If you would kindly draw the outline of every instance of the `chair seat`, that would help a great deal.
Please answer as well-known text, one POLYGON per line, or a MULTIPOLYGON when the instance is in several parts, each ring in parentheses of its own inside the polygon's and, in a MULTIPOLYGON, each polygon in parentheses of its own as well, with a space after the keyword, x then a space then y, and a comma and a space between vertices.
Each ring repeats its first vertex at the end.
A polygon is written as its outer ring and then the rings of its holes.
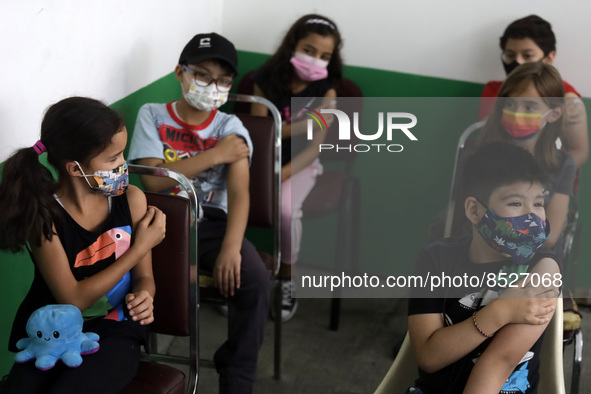
POLYGON ((304 202, 303 209, 306 217, 312 217, 336 210, 339 206, 344 190, 346 183, 352 178, 348 174, 341 172, 331 171, 327 171, 319 176, 314 187, 304 202))
POLYGON ((182 394, 185 390, 185 377, 184 373, 177 369, 167 365, 146 361, 141 361, 138 372, 135 378, 122 392, 122 394, 132 394, 136 393, 147 394, 182 394))

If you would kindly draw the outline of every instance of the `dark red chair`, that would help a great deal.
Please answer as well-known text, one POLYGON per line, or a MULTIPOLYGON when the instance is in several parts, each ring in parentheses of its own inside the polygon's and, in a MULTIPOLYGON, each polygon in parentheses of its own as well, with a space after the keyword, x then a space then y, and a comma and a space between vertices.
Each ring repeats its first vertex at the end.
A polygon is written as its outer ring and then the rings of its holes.
MULTIPOLYGON (((152 250, 152 264, 157 292, 154 301, 154 312, 155 320, 150 326, 151 334, 150 351, 141 362, 138 373, 135 378, 122 393, 128 394, 137 393, 165 393, 172 394, 195 393, 198 381, 198 348, 197 325, 198 314, 193 310, 190 297, 189 269, 191 261, 191 247, 197 243, 191 241, 191 228, 195 223, 192 218, 197 207, 194 192, 191 199, 146 192, 148 204, 156 206, 166 214, 167 222, 167 233, 165 239, 152 250), (159 354, 154 334, 163 334, 190 338, 190 346, 185 356, 172 356, 165 354, 159 354), (189 374, 187 378, 182 371, 166 364, 180 364, 189 366, 189 374)), ((129 165, 130 173, 171 177, 176 180, 183 178, 185 183, 190 185, 188 180, 181 175, 165 169, 133 165, 129 165)))
MULTIPOLYGON (((274 105, 265 99, 249 95, 230 94, 228 101, 238 104, 245 103, 259 103, 268 107, 272 117, 260 117, 242 113, 237 115, 249 132, 253 145, 253 153, 250 165, 250 181, 249 185, 250 205, 248 227, 271 229, 273 239, 271 253, 258 251, 269 272, 272 279, 276 276, 281 258, 280 238, 281 234, 280 230, 281 156, 281 123, 278 111, 274 105)), ((221 303, 225 302, 213 284, 211 273, 200 272, 199 279, 199 288, 202 300, 207 301, 221 303)), ((281 319, 276 319, 274 323, 274 379, 280 379, 281 373, 281 319)), ((275 311, 281 311, 280 290, 277 286, 275 290, 274 305, 275 311)), ((201 359, 202 365, 212 366, 212 364, 201 359)))

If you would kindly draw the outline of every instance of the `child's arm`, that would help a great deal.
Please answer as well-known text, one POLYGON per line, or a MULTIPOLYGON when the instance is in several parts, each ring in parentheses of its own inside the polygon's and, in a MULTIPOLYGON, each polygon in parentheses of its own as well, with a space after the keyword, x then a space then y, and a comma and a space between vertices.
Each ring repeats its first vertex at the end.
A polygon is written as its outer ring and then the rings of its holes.
MULTIPOLYGON (((445 327, 442 315, 437 313, 413 315, 409 316, 408 323, 410 340, 419 365, 424 371, 432 373, 457 361, 474 349, 487 339, 476 328, 471 317, 459 323, 445 327)), ((512 298, 505 296, 496 299, 477 312, 477 321, 479 326, 487 335, 492 336, 504 326, 511 323, 518 323, 534 325, 546 324, 554 310, 552 301, 545 298, 522 298, 526 297, 535 297, 545 293, 546 289, 527 287, 522 289, 511 289, 512 298)))
MULTIPOLYGON (((477 361, 471 373, 463 394, 470 394, 474 393, 481 394, 498 394, 506 380, 524 356, 531 348, 545 330, 550 320, 540 325, 522 324, 510 324, 505 326, 498 331, 491 342, 477 361)), ((538 262, 531 272, 541 276, 550 274, 553 279, 555 274, 559 272, 558 265, 552 258, 544 258, 538 262)), ((556 306, 556 299, 551 297, 552 306, 556 306)), ((545 289, 554 289, 551 285, 545 289)), ((553 311, 548 316, 553 316, 553 311)))
POLYGON ((249 171, 248 160, 246 158, 228 165, 227 182, 227 188, 228 210, 226 231, 219 254, 214 267, 214 280, 221 294, 225 297, 234 295, 235 289, 240 288, 240 276, 241 256, 240 252, 248 218, 250 202, 249 197, 249 171))
MULTIPOLYGON (((284 123, 282 126, 282 139, 290 138, 293 136, 307 133, 307 119, 296 121, 289 123, 284 123)), ((251 114, 258 116, 268 116, 268 108, 261 104, 252 104, 251 109, 251 114)), ((327 91, 324 97, 331 100, 325 100, 320 108, 335 108, 329 103, 333 101, 336 96, 336 92, 333 88, 327 91)), ((263 91, 255 83, 253 95, 265 97, 263 91)), ((323 114, 324 117, 329 127, 333 120, 332 114, 323 114)))
POLYGON ((281 180, 284 181, 292 176, 292 174, 296 174, 311 164, 319 155, 319 150, 320 144, 322 144, 327 134, 323 132, 317 132, 313 134, 313 139, 309 142, 307 147, 297 155, 293 157, 291 161, 282 167, 281 174, 281 180))
MULTIPOLYGON (((132 282, 132 288, 131 293, 127 294, 125 300, 131 318, 135 321, 139 321, 141 325, 149 324, 154 321, 153 312, 153 301, 155 294, 155 286, 152 268, 151 250, 131 270, 132 282)), ((147 210, 147 205, 145 195, 138 189, 134 187, 127 192, 133 225, 133 233, 135 233, 138 224, 147 210)))
POLYGON ((574 158, 577 168, 580 168, 587 160, 589 153, 589 147, 587 123, 587 115, 585 106, 578 95, 572 91, 565 94, 566 100, 566 131, 568 143, 568 150, 574 158))
POLYGON ((554 246, 562 231, 567 217, 570 197, 566 194, 560 193, 555 193, 551 200, 548 203, 545 208, 546 216, 550 224, 550 234, 544 245, 550 248, 554 246))
MULTIPOLYGON (((181 173, 190 179, 196 176, 200 173, 216 165, 228 163, 232 163, 238 160, 249 157, 250 151, 245 141, 233 133, 220 140, 213 148, 208 149, 197 155, 173 162, 165 163, 163 159, 155 158, 145 158, 137 160, 137 163, 141 165, 163 167, 181 173)), ((146 190, 159 192, 176 186, 176 182, 170 179, 162 177, 146 176, 141 176, 141 180, 146 190)))
MULTIPOLYGON (((118 281, 149 253, 152 248, 163 240, 165 232, 165 216, 160 210, 152 206, 138 223, 135 241, 128 251, 115 262, 96 274, 78 282, 73 275, 69 265, 67 256, 58 236, 54 236, 51 241, 44 239, 38 248, 32 244, 32 251, 40 271, 50 290, 58 303, 75 305, 82 311, 89 307, 101 297, 105 295, 118 281)), ((128 191, 134 192, 134 186, 130 185, 128 191)))
MULTIPOLYGON (((326 132, 320 132, 318 131, 313 133, 313 139, 309 141, 308 146, 288 163, 282 167, 281 179, 283 181, 291 177, 292 174, 296 174, 311 164, 319 155, 319 150, 320 146, 324 141, 326 137, 326 132)), ((322 106, 326 108, 330 107, 334 109, 334 105, 331 102, 336 96, 334 89, 328 91, 322 106)), ((329 128, 334 120, 334 116, 330 114, 325 116, 329 128)))

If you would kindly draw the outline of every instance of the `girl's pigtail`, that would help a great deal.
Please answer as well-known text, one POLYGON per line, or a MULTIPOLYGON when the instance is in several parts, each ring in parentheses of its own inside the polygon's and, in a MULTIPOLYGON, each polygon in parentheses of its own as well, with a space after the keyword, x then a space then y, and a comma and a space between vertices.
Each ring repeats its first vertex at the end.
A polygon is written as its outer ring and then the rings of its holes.
POLYGON ((56 188, 56 184, 50 171, 39 162, 38 152, 33 147, 20 149, 16 152, 4 163, 0 188, 0 249, 16 252, 22 251, 25 244, 30 241, 39 246, 43 239, 51 240, 54 234, 53 229, 53 223, 59 216, 59 207, 53 195, 56 188))

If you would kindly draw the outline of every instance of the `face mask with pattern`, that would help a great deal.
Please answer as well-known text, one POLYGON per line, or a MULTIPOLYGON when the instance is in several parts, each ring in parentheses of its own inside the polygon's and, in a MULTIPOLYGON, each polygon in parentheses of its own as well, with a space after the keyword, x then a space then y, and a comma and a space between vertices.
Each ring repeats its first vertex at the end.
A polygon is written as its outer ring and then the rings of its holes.
POLYGON ((129 184, 128 167, 127 162, 116 168, 111 170, 99 170, 90 175, 86 175, 77 161, 74 161, 78 166, 83 175, 79 177, 84 177, 89 187, 94 191, 107 196, 118 196, 124 194, 129 184), (88 180, 89 176, 93 178, 97 184, 97 186, 93 186, 88 180))
POLYGON ((531 113, 520 113, 511 111, 507 109, 503 109, 503 113, 501 119, 501 123, 504 127, 506 131, 510 136, 519 141, 523 141, 531 138, 541 131, 545 126, 547 122, 542 123, 542 117, 544 117, 552 111, 552 109, 543 114, 531 113))
POLYGON ((526 264, 548 238, 550 231, 549 222, 535 214, 531 213, 515 217, 502 217, 495 213, 492 209, 487 207, 487 210, 476 227, 478 232, 489 246, 501 253, 503 255, 510 258, 515 262, 521 264, 526 264))
POLYGON ((223 105, 228 100, 228 92, 220 92, 215 83, 212 83, 207 86, 201 86, 196 83, 195 80, 192 80, 188 90, 184 95, 185 100, 192 106, 197 109, 204 111, 210 111, 223 105))

